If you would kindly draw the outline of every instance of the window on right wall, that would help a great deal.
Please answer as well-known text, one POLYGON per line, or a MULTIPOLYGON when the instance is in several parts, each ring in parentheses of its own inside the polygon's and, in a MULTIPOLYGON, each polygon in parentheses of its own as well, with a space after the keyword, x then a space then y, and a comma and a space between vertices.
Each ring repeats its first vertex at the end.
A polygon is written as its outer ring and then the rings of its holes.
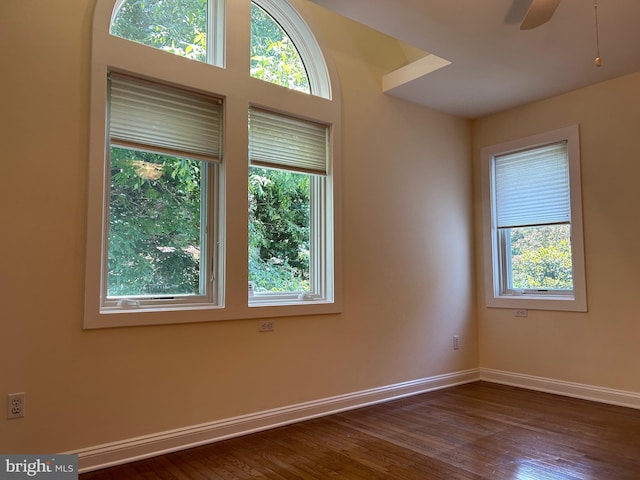
POLYGON ((582 220, 580 168, 579 127, 575 125, 534 136, 482 148, 483 228, 486 306, 504 308, 581 311, 587 311, 582 220))

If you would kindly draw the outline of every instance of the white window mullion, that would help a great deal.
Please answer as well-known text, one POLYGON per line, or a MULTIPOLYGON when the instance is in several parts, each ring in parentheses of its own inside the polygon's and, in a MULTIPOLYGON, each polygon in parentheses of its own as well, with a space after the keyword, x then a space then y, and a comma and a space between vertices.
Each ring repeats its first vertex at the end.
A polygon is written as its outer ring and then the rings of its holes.
POLYGON ((226 24, 225 17, 225 4, 226 0, 209 0, 207 4, 207 63, 224 68, 225 64, 225 28, 226 24))
POLYGON ((324 298, 326 298, 330 290, 328 283, 328 278, 330 277, 331 263, 329 260, 329 255, 330 249, 328 244, 329 240, 328 229, 329 219, 329 215, 326 198, 327 190, 327 183, 323 177, 316 177, 313 182, 312 187, 313 208, 312 213, 312 224, 315 229, 312 239, 312 247, 316 258, 314 264, 315 268, 312 272, 316 282, 314 288, 317 293, 324 298))

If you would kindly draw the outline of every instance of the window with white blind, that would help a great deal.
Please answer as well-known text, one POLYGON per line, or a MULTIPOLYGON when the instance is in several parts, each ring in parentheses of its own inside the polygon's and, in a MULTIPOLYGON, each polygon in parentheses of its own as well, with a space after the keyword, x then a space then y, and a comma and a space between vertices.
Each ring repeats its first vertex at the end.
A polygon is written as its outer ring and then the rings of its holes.
POLYGON ((332 237, 327 227, 332 217, 326 194, 326 178, 328 174, 328 156, 329 126, 255 108, 250 108, 249 115, 249 288, 251 305, 321 300, 325 300, 332 294, 328 280, 331 276, 332 237))
POLYGON ((217 168, 221 155, 221 101, 214 97, 205 96, 128 76, 112 74, 109 79, 108 135, 109 141, 109 175, 108 228, 104 230, 102 310, 158 308, 193 303, 216 303, 217 258, 215 246, 215 212, 212 200, 218 176, 217 168))
POLYGON ((340 275, 340 156, 341 108, 339 91, 331 88, 336 76, 304 18, 305 6, 285 0, 95 0, 92 33, 84 328, 99 328, 327 314, 341 312, 340 275))
POLYGON ((486 298, 488 306, 539 309, 586 311, 580 179, 579 138, 578 125, 482 149, 485 264, 486 298))

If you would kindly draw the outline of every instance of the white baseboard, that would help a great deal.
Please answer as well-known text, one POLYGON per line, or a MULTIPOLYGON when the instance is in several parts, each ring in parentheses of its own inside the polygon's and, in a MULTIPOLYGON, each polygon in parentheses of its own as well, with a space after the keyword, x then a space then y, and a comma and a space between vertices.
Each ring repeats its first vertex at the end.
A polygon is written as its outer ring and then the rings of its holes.
POLYGON ((640 393, 612 389, 499 370, 481 368, 451 373, 375 388, 294 405, 139 437, 87 448, 66 453, 78 454, 80 473, 143 459, 285 425, 422 393, 480 380, 627 407, 640 409, 640 393))
POLYGON ((640 393, 606 388, 583 384, 505 371, 480 368, 480 379, 485 381, 567 396, 609 404, 640 409, 640 393))
POLYGON ((417 394, 480 380, 480 369, 471 369, 361 391, 246 415, 110 443, 65 453, 78 454, 80 473, 138 460, 223 440, 280 426, 417 394))

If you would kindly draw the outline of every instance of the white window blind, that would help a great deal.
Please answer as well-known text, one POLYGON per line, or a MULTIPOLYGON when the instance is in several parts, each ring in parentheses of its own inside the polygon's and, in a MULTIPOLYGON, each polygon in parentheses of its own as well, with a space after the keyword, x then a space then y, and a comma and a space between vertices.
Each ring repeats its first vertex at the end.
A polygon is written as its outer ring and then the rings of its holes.
POLYGON ((109 130, 112 143, 136 148, 152 147, 165 153, 210 161, 220 161, 221 137, 221 103, 219 99, 126 76, 112 73, 110 77, 110 107, 109 130))
POLYGON ((251 108, 249 112, 249 160, 252 165, 284 168, 317 174, 327 175, 328 141, 328 127, 323 125, 255 108, 251 108))
POLYGON ((564 223, 570 222, 571 218, 570 200, 569 169, 567 150, 567 141, 494 157, 494 173, 497 228, 507 228, 564 223))

